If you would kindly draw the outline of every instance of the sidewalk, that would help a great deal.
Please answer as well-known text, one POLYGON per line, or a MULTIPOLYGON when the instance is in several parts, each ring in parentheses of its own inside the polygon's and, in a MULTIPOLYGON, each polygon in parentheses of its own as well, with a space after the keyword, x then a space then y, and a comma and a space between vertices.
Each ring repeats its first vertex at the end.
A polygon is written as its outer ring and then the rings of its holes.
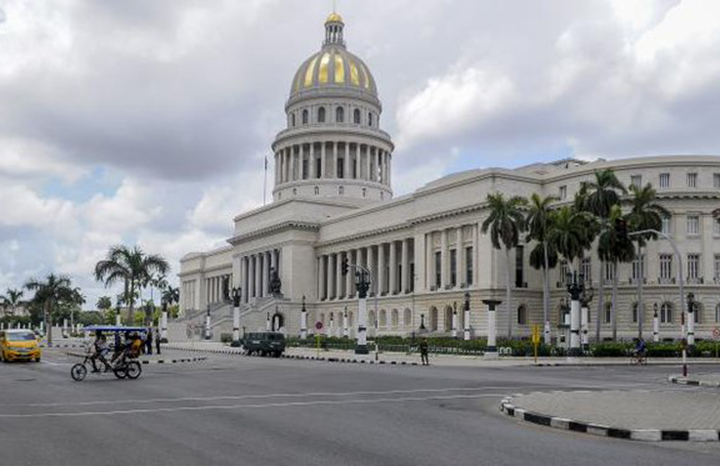
POLYGON ((700 386, 713 387, 720 388, 720 373, 701 373, 699 374, 692 374, 687 377, 675 376, 670 376, 668 379, 671 383, 700 386))
MULTIPOLYGON (((452 355, 440 355, 430 354, 430 364, 437 366, 462 367, 508 367, 535 366, 534 359, 530 357, 500 357, 496 359, 486 359, 482 356, 452 355)), ((353 351, 331 350, 318 350, 311 348, 287 348, 286 357, 314 358, 340 362, 364 361, 366 363, 375 362, 375 355, 373 351, 368 355, 355 355, 353 351)), ((539 357, 537 366, 622 366, 629 365, 629 360, 625 358, 577 358, 555 357, 539 357)), ((166 348, 191 351, 210 352, 225 354, 242 354, 241 350, 222 343, 216 342, 184 342, 168 343, 166 348)), ((380 352, 378 356, 378 362, 389 364, 407 364, 420 363, 420 354, 410 354, 395 352, 380 352)), ((659 358, 648 361, 649 365, 659 365, 678 366, 682 361, 678 358, 659 358)), ((700 365, 715 365, 720 367, 720 361, 706 358, 688 359, 689 366, 700 365)))
POLYGON ((715 393, 698 391, 603 391, 597 392, 577 391, 567 392, 533 393, 505 399, 501 404, 501 410, 506 414, 525 421, 555 428, 617 438, 650 441, 673 440, 696 441, 720 441, 720 404, 715 393))

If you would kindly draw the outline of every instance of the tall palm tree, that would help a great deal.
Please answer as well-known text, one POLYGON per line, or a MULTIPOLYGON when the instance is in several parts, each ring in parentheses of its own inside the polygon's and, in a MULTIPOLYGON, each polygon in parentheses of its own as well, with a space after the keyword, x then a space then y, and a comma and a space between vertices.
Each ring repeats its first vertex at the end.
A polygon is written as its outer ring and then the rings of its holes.
MULTIPOLYGON (((661 230, 663 217, 670 215, 669 211, 663 206, 657 203, 657 193, 650 183, 642 187, 630 186, 631 196, 630 200, 631 210, 627 217, 629 230, 637 232, 647 230, 653 230, 657 231, 661 230)), ((641 339, 643 330, 644 310, 643 296, 644 264, 642 250, 649 240, 657 240, 657 234, 649 232, 634 237, 637 243, 638 250, 637 255, 641 262, 638 268, 639 273, 638 282, 638 334, 641 339)))
MULTIPOLYGON (((608 220, 608 224, 613 226, 605 229, 601 232, 598 243, 598 254, 601 261, 613 264, 613 278, 611 311, 612 339, 617 340, 617 327, 616 308, 619 278, 618 275, 619 263, 628 263, 633 261, 635 257, 635 249, 631 241, 624 238, 619 238, 614 227, 616 220, 623 218, 622 210, 620 205, 616 205, 611 208, 608 220)), ((602 280, 604 280, 604 269, 601 274, 603 274, 602 280)), ((598 313, 598 321, 600 318, 600 313, 598 313)))
POLYGON ((550 343, 545 329, 549 329, 549 301, 550 297, 549 280, 549 269, 556 267, 558 260, 557 251, 549 241, 549 236, 554 226, 554 212, 550 206, 558 199, 552 196, 542 198, 534 192, 530 199, 529 212, 526 220, 529 233, 527 237, 528 241, 534 240, 538 243, 530 254, 530 264, 533 268, 542 270, 543 276, 543 308, 544 336, 546 344, 550 343))
POLYGON ((44 281, 36 279, 31 279, 25 284, 25 288, 35 292, 34 299, 37 303, 42 305, 45 325, 47 333, 47 340, 48 346, 52 346, 52 314, 54 305, 64 302, 72 302, 76 297, 74 296, 75 290, 73 290, 70 278, 62 275, 49 274, 44 281))
POLYGON ((492 244, 495 249, 505 249, 506 259, 506 306, 508 321, 508 337, 512 336, 511 292, 512 288, 511 275, 511 260, 510 251, 518 246, 521 233, 525 231, 525 219, 522 209, 527 203, 527 199, 517 196, 512 197, 506 200, 502 193, 487 194, 487 200, 489 215, 483 222, 481 228, 482 233, 486 234, 489 229, 492 244))
POLYGON ((168 285, 163 291, 162 296, 162 301, 170 305, 174 304, 179 302, 180 295, 179 288, 173 287, 168 285))
POLYGON ((95 269, 95 279, 104 282, 106 287, 121 282, 125 285, 124 301, 129 305, 129 321, 134 323, 134 307, 138 289, 142 287, 144 282, 154 273, 166 274, 170 268, 168 263, 161 255, 148 255, 138 246, 131 248, 121 245, 117 245, 110 248, 105 259, 97 263, 95 269))
POLYGON ((108 296, 103 296, 98 299, 98 300, 96 304, 97 309, 103 310, 107 310, 112 308, 112 301, 110 297, 108 296))
POLYGON ((572 207, 566 205, 559 209, 554 217, 554 228, 548 232, 548 240, 559 254, 566 260, 570 271, 575 271, 574 260, 580 258, 587 246, 588 234, 585 230, 591 220, 588 212, 578 212, 572 207))
MULTIPOLYGON (((595 172, 595 180, 586 183, 588 193, 585 199, 585 208, 597 218, 601 235, 607 236, 609 229, 613 229, 615 225, 608 222, 612 208, 620 204, 621 196, 627 192, 625 187, 616 176, 613 170, 608 169, 595 172)), ((595 335, 596 342, 600 341, 601 320, 600 317, 604 309, 604 282, 605 264, 608 254, 601 254, 599 250, 600 268, 599 291, 595 335)))
POLYGON ((21 298, 23 297, 23 291, 16 289, 8 289, 5 296, 0 296, 0 305, 5 308, 11 308, 11 315, 15 315, 18 306, 24 303, 21 298))

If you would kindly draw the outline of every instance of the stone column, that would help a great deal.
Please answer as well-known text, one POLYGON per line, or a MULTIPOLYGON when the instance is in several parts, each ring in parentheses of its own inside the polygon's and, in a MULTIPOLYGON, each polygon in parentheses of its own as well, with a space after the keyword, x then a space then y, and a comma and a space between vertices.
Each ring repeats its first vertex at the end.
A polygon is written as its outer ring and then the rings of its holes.
POLYGON ((320 178, 327 178, 327 170, 326 149, 326 143, 322 141, 321 146, 321 174, 320 178))
POLYGON ((351 173, 350 152, 349 148, 349 144, 347 141, 345 144, 344 168, 344 178, 346 179, 350 179, 352 178, 351 173))
POLYGON ((367 171, 366 180, 371 181, 372 179, 371 170, 372 164, 370 146, 366 145, 365 146, 366 159, 367 171))
MULTIPOLYGON (((353 279, 354 273, 354 269, 349 267, 347 275, 345 277, 345 294, 346 298, 351 298, 354 296, 353 289, 353 285, 354 281, 353 279)), ((353 257, 353 250, 349 250, 345 253, 348 260, 348 264, 352 265, 356 263, 353 257)))
POLYGON ((336 141, 332 143, 333 145, 333 169, 332 167, 333 172, 331 178, 336 179, 334 178, 339 178, 338 175, 338 142, 336 141))
POLYGON ((360 146, 356 142, 355 147, 355 158, 354 162, 355 168, 355 173, 356 175, 354 179, 361 179, 361 167, 360 146))
POLYGON ((295 179, 295 146, 291 146, 289 149, 290 153, 290 158, 289 171, 290 175, 289 177, 289 181, 294 181, 295 179))
POLYGON ((401 253, 401 267, 400 288, 400 293, 403 294, 409 289, 408 283, 408 279, 410 274, 409 259, 409 241, 407 238, 402 240, 401 253))
POLYGON ((391 187, 392 179, 392 155, 389 151, 388 154, 388 170, 387 168, 388 174, 388 178, 387 183, 388 187, 391 187))
POLYGON ((335 295, 336 299, 340 299, 344 296, 343 289, 343 283, 345 278, 342 274, 342 265, 343 253, 339 252, 336 256, 336 262, 335 260, 336 270, 336 290, 335 295))
POLYGON ((306 172, 305 174, 305 166, 304 162, 305 158, 305 145, 300 143, 299 148, 299 162, 298 179, 301 180, 308 176, 306 172))
POLYGON ((378 285, 377 292, 380 297, 386 291, 385 287, 386 279, 386 269, 385 246, 384 242, 378 245, 378 270, 377 277, 378 285))
POLYGON ((443 229, 441 233, 441 289, 444 289, 449 282, 449 276, 448 239, 448 233, 446 229, 443 229))
POLYGON ((465 255, 464 252, 463 243, 462 226, 456 228, 456 275, 457 279, 456 284, 457 287, 466 282, 465 275, 464 259, 465 255))
POLYGON ((327 257, 327 300, 330 300, 334 296, 333 287, 334 280, 333 279, 333 275, 334 270, 333 263, 333 254, 328 254, 327 257))
POLYGON ((310 173, 308 177, 310 179, 316 179, 316 160, 315 145, 314 143, 310 143, 309 148, 309 159, 310 173))
POLYGON ((261 297, 262 295, 261 283, 262 275, 262 267, 263 265, 261 261, 261 255, 256 253, 255 258, 256 263, 255 268, 255 288, 256 292, 255 293, 256 297, 261 297))
POLYGON ((367 246, 367 268, 373 276, 373 283, 370 289, 371 291, 375 292, 377 283, 377 275, 374 270, 373 246, 367 246))
POLYGON ((434 249, 433 245, 434 241, 433 234, 432 232, 425 234, 426 240, 426 249, 425 253, 426 259, 426 282, 427 290, 431 290, 435 285, 435 264, 434 249))
POLYGON ((397 250, 395 241, 390 241, 389 282, 389 294, 393 295, 397 293, 397 279, 398 271, 397 250))
POLYGON ((488 336, 486 350, 484 354, 485 358, 497 358, 497 345, 496 340, 497 336, 496 317, 496 307, 502 302, 497 300, 483 300, 483 303, 487 305, 488 336))
POLYGON ((477 288, 478 280, 478 246, 479 224, 473 224, 472 227, 472 258, 472 270, 473 286, 477 288))
POLYGON ((319 295, 318 297, 320 301, 327 298, 326 290, 326 284, 327 284, 325 276, 326 272, 326 265, 325 256, 321 255, 319 258, 320 264, 319 271, 320 271, 318 280, 319 286, 319 295))

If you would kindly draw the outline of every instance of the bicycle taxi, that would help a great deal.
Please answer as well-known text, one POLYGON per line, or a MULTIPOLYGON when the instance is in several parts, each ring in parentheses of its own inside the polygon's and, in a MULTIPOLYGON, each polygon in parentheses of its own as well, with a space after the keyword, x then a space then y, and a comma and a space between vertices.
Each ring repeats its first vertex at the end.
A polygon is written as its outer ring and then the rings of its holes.
POLYGON ((109 353, 113 356, 109 359, 96 356, 94 342, 87 345, 83 361, 72 366, 71 371, 71 377, 76 381, 83 381, 89 373, 101 375, 112 372, 118 379, 136 379, 142 374, 142 366, 138 360, 138 345, 132 343, 139 339, 143 342, 149 329, 142 327, 108 326, 94 325, 84 328, 85 335, 92 334, 96 339, 98 335, 104 335, 109 342, 109 353))

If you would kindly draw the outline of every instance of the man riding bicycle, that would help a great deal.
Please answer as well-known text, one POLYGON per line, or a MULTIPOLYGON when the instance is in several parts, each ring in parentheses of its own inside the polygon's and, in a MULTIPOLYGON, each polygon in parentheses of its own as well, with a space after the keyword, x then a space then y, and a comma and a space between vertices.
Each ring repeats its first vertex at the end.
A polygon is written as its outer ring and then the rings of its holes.
POLYGON ((645 357, 646 349, 646 344, 644 339, 639 337, 636 341, 636 345, 635 347, 634 354, 638 359, 643 358, 645 357))
POLYGON ((95 361, 99 359, 103 363, 105 372, 106 372, 112 369, 106 358, 107 354, 110 352, 110 348, 106 338, 102 333, 98 331, 96 335, 96 338, 93 344, 94 352, 90 358, 93 368, 94 373, 100 372, 95 361))

